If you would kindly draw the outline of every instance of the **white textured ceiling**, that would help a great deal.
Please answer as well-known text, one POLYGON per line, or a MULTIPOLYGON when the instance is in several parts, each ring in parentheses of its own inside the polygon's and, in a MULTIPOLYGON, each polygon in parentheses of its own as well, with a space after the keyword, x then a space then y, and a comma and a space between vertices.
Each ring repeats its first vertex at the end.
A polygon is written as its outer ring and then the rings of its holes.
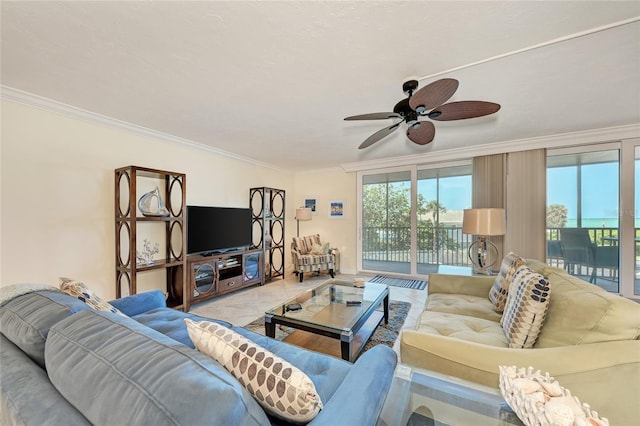
POLYGON ((515 2, 305 2, 13 2, 1 1, 1 79, 2 85, 282 168, 294 171, 331 167, 340 164, 430 152, 494 142, 640 123, 640 2, 519 1, 515 2), (356 147, 386 122, 344 122, 344 116, 390 110, 403 96, 401 84, 410 77, 419 77, 421 86, 444 76, 458 79, 461 85, 451 101, 476 99, 500 103, 503 109, 491 116, 456 122, 436 122, 436 140, 424 148, 407 140, 403 129, 364 151, 356 147), (487 61, 485 60, 524 49, 528 50, 487 61), (585 33, 556 43, 547 42, 585 33))

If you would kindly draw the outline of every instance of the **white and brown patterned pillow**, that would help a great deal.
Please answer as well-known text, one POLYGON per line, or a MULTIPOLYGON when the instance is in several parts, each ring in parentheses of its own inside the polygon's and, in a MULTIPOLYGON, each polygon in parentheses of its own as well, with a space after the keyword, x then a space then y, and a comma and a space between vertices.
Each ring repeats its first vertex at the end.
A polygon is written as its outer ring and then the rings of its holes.
POLYGON ((59 282, 60 291, 63 293, 81 300, 95 310, 111 312, 126 317, 126 315, 116 308, 107 302, 103 300, 83 283, 79 281, 73 280, 68 278, 60 277, 59 282))
POLYGON ((312 381, 304 372, 272 353, 230 329, 219 324, 205 321, 197 322, 185 318, 189 336, 197 349, 213 358, 225 367, 247 390, 266 411, 275 416, 291 422, 306 423, 312 420, 322 409, 323 405, 312 381))
POLYGON ((495 279, 489 294, 489 300, 493 303, 495 312, 501 313, 504 311, 509 289, 513 276, 518 268, 526 264, 525 260, 517 254, 511 252, 505 256, 501 264, 499 272, 495 279))
POLYGON ((540 274, 536 273, 526 266, 522 266, 515 272, 507 300, 504 312, 500 322, 507 338, 510 348, 532 348, 542 328, 549 304, 550 289, 548 280, 540 274))

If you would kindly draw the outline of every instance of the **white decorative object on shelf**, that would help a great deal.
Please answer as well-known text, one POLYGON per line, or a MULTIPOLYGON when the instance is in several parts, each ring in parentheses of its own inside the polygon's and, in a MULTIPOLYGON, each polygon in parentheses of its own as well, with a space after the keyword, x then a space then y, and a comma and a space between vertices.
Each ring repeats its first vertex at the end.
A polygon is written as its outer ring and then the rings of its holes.
POLYGON ((146 193, 140 198, 138 202, 138 206, 143 216, 154 217, 165 217, 169 216, 169 211, 165 207, 160 195, 159 187, 157 187, 151 191, 146 193), (152 205, 154 198, 156 199, 156 204, 152 205), (157 207, 154 210, 153 207, 157 207))
POLYGON ((154 254, 159 253, 159 245, 157 242, 152 248, 150 243, 146 238, 144 241, 144 250, 141 252, 136 250, 136 255, 139 265, 153 265, 154 263, 153 258, 154 254))
POLYGON ((500 372, 499 386, 504 399, 521 421, 527 426, 585 426, 589 425, 602 426, 609 426, 607 418, 600 418, 597 412, 591 410, 588 404, 581 403, 577 397, 571 395, 570 391, 564 388, 547 373, 543 375, 540 371, 531 367, 519 369, 515 366, 499 366, 500 372))

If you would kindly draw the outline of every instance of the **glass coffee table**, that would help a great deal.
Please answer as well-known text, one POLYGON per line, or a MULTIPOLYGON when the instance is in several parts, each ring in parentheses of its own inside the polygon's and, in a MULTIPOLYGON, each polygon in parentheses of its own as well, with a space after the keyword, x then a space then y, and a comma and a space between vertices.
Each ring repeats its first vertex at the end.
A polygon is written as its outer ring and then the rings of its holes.
POLYGON ((489 425, 524 425, 505 402, 499 390, 429 371, 415 369, 399 363, 376 426, 391 426, 472 425, 476 426, 489 425))
POLYGON ((297 329, 284 340, 309 349, 332 354, 332 346, 338 347, 334 339, 340 340, 340 351, 339 356, 343 359, 354 362, 364 345, 383 318, 388 324, 389 312, 389 291, 387 285, 367 282, 360 288, 353 286, 353 282, 336 279, 331 279, 312 289, 267 311, 265 315, 265 334, 270 337, 275 337, 276 325, 281 325, 297 329), (382 312, 376 309, 382 305, 382 312))

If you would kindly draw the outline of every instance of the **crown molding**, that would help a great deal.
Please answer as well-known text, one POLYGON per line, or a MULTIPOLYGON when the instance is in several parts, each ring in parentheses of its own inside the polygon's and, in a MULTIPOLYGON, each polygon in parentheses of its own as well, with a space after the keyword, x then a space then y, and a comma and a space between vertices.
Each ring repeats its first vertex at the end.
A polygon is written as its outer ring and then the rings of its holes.
POLYGON ((353 172, 402 166, 469 159, 477 156, 522 151, 545 148, 557 148, 626 140, 640 137, 640 123, 627 125, 546 136, 507 141, 489 143, 474 146, 449 149, 428 153, 394 157, 384 159, 342 164, 343 172, 353 172))
POLYGON ((264 168, 291 175, 291 171, 275 167, 269 164, 212 147, 208 145, 187 139, 154 130, 76 107, 31 93, 0 84, 0 99, 11 101, 87 122, 129 132, 143 136, 168 142, 211 153, 264 168))

